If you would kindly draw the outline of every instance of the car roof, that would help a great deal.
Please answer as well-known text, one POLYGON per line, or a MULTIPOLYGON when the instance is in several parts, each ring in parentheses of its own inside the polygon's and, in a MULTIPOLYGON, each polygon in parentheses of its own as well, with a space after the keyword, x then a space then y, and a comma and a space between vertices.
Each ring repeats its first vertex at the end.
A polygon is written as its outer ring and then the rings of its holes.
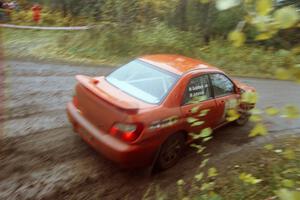
POLYGON ((139 59, 143 61, 151 64, 171 72, 181 75, 185 73, 190 71, 199 69, 205 71, 213 71, 211 70, 217 71, 221 71, 217 68, 212 66, 207 63, 203 62, 203 61, 191 58, 180 55, 170 54, 158 54, 154 55, 148 55, 140 57, 139 59))

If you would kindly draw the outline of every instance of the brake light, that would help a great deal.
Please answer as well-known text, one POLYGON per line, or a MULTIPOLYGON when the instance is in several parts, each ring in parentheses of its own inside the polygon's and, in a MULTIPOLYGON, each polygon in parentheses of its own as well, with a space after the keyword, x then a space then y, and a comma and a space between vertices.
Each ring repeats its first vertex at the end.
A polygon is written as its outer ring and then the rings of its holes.
POLYGON ((139 123, 130 124, 124 123, 115 123, 111 129, 110 130, 110 134, 120 138, 125 141, 130 142, 131 142, 137 139, 141 133, 143 129, 143 125, 139 123))

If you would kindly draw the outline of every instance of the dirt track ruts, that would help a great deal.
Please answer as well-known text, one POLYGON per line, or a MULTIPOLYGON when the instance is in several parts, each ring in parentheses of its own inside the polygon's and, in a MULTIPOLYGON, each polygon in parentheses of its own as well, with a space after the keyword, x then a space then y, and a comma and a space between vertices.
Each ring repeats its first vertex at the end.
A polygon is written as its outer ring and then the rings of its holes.
MULTIPOLYGON (((5 71, 5 92, 6 96, 4 120, 4 131, 1 136, 0 159, 0 199, 122 199, 126 196, 130 199, 139 199, 151 184, 159 184, 164 191, 172 191, 176 186, 177 179, 192 176, 201 161, 201 157, 196 155, 191 149, 187 151, 184 158, 173 169, 151 176, 145 175, 143 171, 130 171, 122 169, 95 152, 88 146, 73 132, 67 120, 65 112, 65 105, 71 98, 75 82, 74 75, 78 74, 95 75, 103 75, 109 73, 113 68, 59 65, 14 61, 7 61, 5 71)), ((257 107, 263 108, 270 105, 282 106, 288 103, 300 106, 300 86, 291 82, 246 78, 240 78, 245 82, 255 86, 260 94, 260 102, 257 107)), ((218 130, 214 135, 214 139, 208 143, 207 149, 216 159, 225 153, 232 152, 256 140, 246 137, 251 128, 251 124, 244 127, 234 127, 230 125, 218 130)), ((300 127, 300 120, 287 120, 279 118, 265 118, 272 134, 282 133, 282 130, 292 130, 300 127)))

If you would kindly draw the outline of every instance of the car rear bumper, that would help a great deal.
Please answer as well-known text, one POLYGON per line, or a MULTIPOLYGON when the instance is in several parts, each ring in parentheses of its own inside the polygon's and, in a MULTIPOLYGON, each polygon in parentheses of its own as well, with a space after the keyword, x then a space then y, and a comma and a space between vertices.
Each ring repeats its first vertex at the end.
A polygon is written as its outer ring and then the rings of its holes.
POLYGON ((67 104, 67 112, 69 120, 72 123, 74 131, 78 133, 81 137, 87 143, 99 152, 109 159, 120 164, 121 166, 130 168, 135 167, 141 167, 146 166, 151 164, 154 158, 157 147, 150 145, 142 144, 128 144, 109 134, 98 129, 83 116, 81 115, 80 110, 77 109, 72 102, 67 104))

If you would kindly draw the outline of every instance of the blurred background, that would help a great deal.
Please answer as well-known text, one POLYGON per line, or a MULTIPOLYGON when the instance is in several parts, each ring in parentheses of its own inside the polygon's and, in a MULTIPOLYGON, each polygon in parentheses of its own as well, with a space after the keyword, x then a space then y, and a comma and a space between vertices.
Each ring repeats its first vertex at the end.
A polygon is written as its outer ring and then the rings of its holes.
POLYGON ((300 36, 298 20, 300 4, 298 0, 265 0, 259 1, 249 0, 245 1, 235 0, 133 0, 129 1, 115 0, 88 0, 84 1, 70 0, 54 0, 50 1, 44 0, 20 0, 18 1, 2 1, 1 18, 2 22, 18 25, 51 26, 90 26, 89 30, 73 31, 35 31, 20 29, 3 29, 3 44, 6 56, 19 57, 31 57, 39 59, 51 58, 81 62, 115 64, 121 63, 143 54, 160 53, 175 53, 203 59, 217 66, 221 66, 228 72, 239 75, 245 75, 269 77, 274 77, 277 68, 298 63, 299 59, 290 55, 291 51, 299 53, 299 46, 300 36), (245 43, 247 44, 240 48, 234 48, 245 43), (234 40, 234 46, 228 40, 234 40))

